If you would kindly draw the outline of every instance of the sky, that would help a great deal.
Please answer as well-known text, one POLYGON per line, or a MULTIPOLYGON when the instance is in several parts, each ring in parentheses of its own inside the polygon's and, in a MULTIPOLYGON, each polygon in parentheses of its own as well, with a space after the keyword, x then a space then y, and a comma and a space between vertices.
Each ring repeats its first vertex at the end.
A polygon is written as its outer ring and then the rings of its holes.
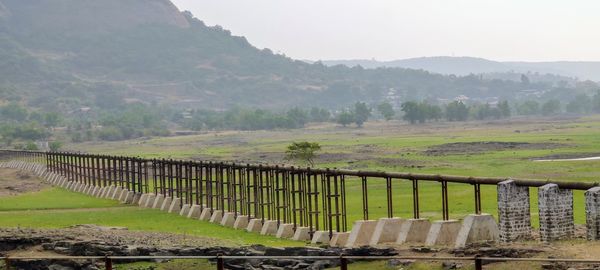
POLYGON ((219 25, 238 36, 245 36, 251 44, 259 48, 267 48, 296 59, 311 60, 364 59, 389 60, 433 56, 470 56, 502 61, 555 61, 562 60, 585 61, 600 61, 600 1, 592 0, 281 0, 171 0, 182 10, 188 10, 208 25, 219 25))

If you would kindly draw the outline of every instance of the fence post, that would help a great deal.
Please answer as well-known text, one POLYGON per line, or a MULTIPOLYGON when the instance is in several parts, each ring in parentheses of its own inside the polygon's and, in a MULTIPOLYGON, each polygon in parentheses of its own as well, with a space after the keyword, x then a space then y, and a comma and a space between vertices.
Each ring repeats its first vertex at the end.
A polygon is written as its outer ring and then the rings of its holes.
POLYGON ((5 262, 5 268, 6 270, 10 270, 11 266, 10 268, 10 260, 8 256, 7 257, 6 256, 4 260, 5 262))
POLYGON ((112 259, 107 256, 105 258, 105 270, 113 270, 112 261, 112 259))
POLYGON ((224 261, 221 254, 217 255, 217 270, 222 270, 226 269, 224 267, 224 261))
POLYGON ((343 270, 348 270, 348 263, 347 258, 345 258, 342 254, 340 257, 340 269, 343 270))
POLYGON ((478 256, 476 256, 475 259, 475 270, 483 270, 482 261, 480 257, 478 256))

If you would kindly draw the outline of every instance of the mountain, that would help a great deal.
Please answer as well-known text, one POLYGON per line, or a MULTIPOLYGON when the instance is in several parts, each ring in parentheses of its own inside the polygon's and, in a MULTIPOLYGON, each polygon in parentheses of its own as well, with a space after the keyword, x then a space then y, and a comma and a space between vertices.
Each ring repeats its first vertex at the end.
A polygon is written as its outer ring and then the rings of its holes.
POLYGON ((365 60, 333 60, 321 61, 326 65, 330 66, 339 65, 345 65, 350 67, 359 66, 366 68, 391 67, 418 69, 441 74, 452 74, 462 76, 472 74, 513 72, 526 73, 531 73, 554 74, 570 77, 575 77, 585 80, 589 80, 600 81, 600 62, 502 62, 472 57, 459 57, 440 56, 436 57, 426 57, 387 61, 365 60))
MULTIPOLYGON (((239 106, 278 109, 315 106, 338 109, 358 101, 377 103, 386 100, 396 103, 413 99, 451 99, 462 94, 483 100, 488 98, 513 99, 523 90, 552 90, 554 83, 536 82, 525 84, 511 80, 498 80, 470 75, 456 77, 437 74, 429 71, 403 68, 369 68, 341 66, 329 67, 320 63, 308 63, 277 54, 268 49, 257 49, 243 37, 236 36, 219 26, 208 26, 188 12, 180 12, 169 0, 0 0, 0 102, 17 101, 32 108, 70 112, 86 106, 105 111, 114 109, 116 104, 136 102, 169 106, 176 109, 210 109, 221 110, 239 106)), ((471 69, 491 71, 494 65, 504 65, 482 60, 462 59, 461 69, 465 72, 471 69)), ((405 62, 412 68, 420 68, 419 63, 439 68, 439 73, 450 69, 457 64, 438 64, 438 59, 405 62)), ((569 91, 551 92, 553 96, 570 96, 569 91)))

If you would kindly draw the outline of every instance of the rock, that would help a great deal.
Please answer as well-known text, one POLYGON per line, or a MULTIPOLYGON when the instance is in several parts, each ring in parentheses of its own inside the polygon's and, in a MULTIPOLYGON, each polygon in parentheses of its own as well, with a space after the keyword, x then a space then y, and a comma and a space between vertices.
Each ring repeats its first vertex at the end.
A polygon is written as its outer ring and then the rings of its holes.
POLYGON ((391 259, 393 260, 389 260, 387 264, 388 266, 389 267, 394 268, 400 266, 409 266, 415 262, 414 260, 407 260, 395 259, 391 259))

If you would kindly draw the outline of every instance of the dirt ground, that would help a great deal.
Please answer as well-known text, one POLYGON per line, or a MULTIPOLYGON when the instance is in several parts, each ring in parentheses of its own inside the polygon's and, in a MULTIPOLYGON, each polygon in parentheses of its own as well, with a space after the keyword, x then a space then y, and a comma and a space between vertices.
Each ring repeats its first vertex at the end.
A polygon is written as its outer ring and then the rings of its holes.
POLYGON ((39 191, 49 186, 43 182, 43 181, 32 173, 31 172, 23 171, 16 169, 9 169, 5 168, 5 169, 0 170, 0 197, 12 196, 24 193, 39 191))
POLYGON ((482 142, 466 142, 450 143, 434 146, 425 151, 425 155, 432 155, 436 156, 443 155, 470 154, 476 154, 494 151, 513 150, 539 150, 552 149, 562 147, 566 146, 565 145, 554 143, 538 143, 514 142, 480 141, 482 142))

